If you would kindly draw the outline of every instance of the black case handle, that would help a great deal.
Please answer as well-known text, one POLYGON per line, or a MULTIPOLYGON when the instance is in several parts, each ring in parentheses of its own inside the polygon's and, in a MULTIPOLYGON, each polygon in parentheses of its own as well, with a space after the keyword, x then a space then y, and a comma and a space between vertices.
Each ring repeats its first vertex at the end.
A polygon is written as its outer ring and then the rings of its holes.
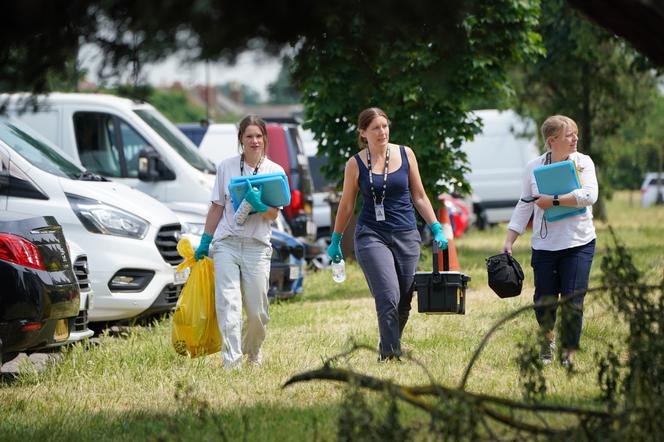
MULTIPOLYGON (((439 275, 438 260, 438 246, 436 240, 432 241, 433 253, 433 275, 439 275)), ((443 271, 449 271, 449 246, 443 250, 443 271)))

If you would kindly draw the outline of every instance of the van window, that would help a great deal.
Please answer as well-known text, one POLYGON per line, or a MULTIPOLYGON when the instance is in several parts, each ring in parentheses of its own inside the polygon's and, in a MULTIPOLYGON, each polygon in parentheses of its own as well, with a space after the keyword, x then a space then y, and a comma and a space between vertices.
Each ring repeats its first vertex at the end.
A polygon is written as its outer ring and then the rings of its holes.
POLYGON ((164 117, 156 111, 151 109, 135 109, 134 112, 154 130, 160 136, 170 145, 175 149, 177 153, 191 165, 200 171, 212 173, 216 173, 216 169, 213 163, 201 155, 184 134, 180 130, 164 117))
POLYGON ((87 169, 105 176, 114 177, 123 177, 119 142, 115 128, 116 124, 113 116, 109 114, 93 112, 76 112, 74 116, 74 126, 80 161, 87 169))
POLYGON ((31 134, 30 129, 12 120, 0 120, 0 140, 1 140, 34 166, 46 172, 59 176, 73 179, 78 177, 82 171, 79 167, 60 154, 57 150, 31 134))

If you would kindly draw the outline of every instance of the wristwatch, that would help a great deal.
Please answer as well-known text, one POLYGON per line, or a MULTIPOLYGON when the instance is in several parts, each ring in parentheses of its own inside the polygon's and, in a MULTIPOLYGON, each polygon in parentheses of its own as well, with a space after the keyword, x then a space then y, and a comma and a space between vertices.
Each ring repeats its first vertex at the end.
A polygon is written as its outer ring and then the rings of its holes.
POLYGON ((552 202, 553 206, 559 206, 560 204, 559 197, 558 195, 554 195, 553 197, 553 201, 552 202))

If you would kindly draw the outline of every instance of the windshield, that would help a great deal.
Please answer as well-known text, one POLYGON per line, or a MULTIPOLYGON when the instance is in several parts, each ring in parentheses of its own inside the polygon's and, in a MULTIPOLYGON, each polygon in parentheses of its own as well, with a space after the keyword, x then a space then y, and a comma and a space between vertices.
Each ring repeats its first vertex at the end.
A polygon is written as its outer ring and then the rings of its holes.
POLYGON ((72 179, 78 178, 81 174, 83 170, 57 151, 56 148, 51 146, 42 138, 25 125, 12 119, 0 119, 0 139, 17 153, 33 165, 38 168, 44 171, 55 175, 72 179))
POLYGON ((133 111, 143 120, 169 144, 191 165, 197 169, 204 172, 215 173, 216 169, 213 163, 201 155, 196 148, 186 136, 169 121, 158 112, 152 109, 137 109, 133 111))

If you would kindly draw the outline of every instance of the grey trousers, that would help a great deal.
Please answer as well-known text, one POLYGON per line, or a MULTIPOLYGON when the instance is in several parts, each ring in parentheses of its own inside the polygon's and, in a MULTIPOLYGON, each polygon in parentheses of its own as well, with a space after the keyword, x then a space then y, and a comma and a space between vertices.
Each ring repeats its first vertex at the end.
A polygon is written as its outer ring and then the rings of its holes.
POLYGON ((418 230, 390 232, 374 230, 364 225, 357 225, 355 233, 354 251, 357 261, 362 269, 375 302, 380 338, 379 350, 381 359, 401 356, 400 340, 402 331, 408 319, 413 292, 412 287, 414 276, 419 259, 421 238, 418 230))

